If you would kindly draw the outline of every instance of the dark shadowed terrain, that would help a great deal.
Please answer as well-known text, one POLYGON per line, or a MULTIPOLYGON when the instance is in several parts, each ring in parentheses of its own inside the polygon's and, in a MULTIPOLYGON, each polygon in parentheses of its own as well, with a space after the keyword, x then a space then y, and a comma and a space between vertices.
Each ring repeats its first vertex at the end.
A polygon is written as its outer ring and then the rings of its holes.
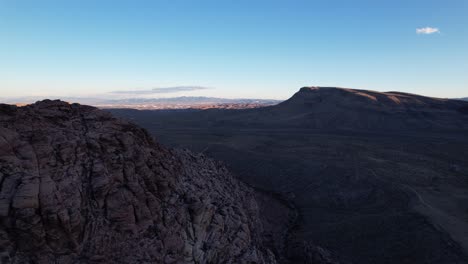
POLYGON ((23 107, 0 104, 0 263, 212 263, 308 263, 329 264, 336 263, 327 250, 289 235, 298 215, 291 205, 279 196, 255 189, 241 182, 221 164, 201 154, 194 154, 186 150, 169 149, 160 145, 143 129, 97 108, 58 101, 45 100, 23 107))
POLYGON ((220 109, 177 111, 145 111, 117 109, 109 110, 114 114, 130 120, 145 128, 163 143, 175 147, 184 147, 222 161, 245 182, 265 190, 272 191, 290 199, 300 214, 291 236, 309 241, 332 251, 344 262, 363 263, 468 263, 468 102, 433 98, 396 92, 381 93, 370 91, 336 88, 304 87, 290 99, 278 105, 255 109, 235 110, 220 109))

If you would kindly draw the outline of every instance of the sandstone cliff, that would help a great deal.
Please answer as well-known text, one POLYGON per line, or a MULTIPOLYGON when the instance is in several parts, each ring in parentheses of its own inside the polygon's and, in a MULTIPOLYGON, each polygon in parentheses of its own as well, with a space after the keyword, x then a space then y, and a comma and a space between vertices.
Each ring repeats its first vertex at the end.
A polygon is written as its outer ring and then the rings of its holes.
POLYGON ((281 260, 284 247, 282 240, 291 218, 291 212, 288 207, 277 202, 275 212, 260 215, 271 198, 259 193, 236 179, 221 165, 203 156, 184 151, 169 150, 154 142, 146 131, 95 108, 62 102, 45 100, 32 105, 21 107, 0 104, 0 251, 2 263, 100 263, 276 263, 281 260))

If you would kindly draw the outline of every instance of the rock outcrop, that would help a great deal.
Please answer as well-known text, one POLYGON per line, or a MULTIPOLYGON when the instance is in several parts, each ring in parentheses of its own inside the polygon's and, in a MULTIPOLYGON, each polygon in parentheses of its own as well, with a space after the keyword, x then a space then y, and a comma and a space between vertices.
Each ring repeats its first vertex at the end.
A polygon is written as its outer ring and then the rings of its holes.
POLYGON ((365 90, 330 87, 303 87, 289 99, 275 106, 265 108, 264 115, 270 115, 270 123, 277 125, 334 130, 338 129, 349 130, 371 130, 375 131, 382 130, 391 131, 428 129, 441 130, 467 129, 468 115, 467 116, 468 103, 460 100, 456 100, 427 97, 419 95, 397 92, 380 92, 365 90))
POLYGON ((277 226, 272 230, 273 223, 289 224, 292 212, 287 207, 277 204, 279 209, 272 214, 261 214, 266 200, 271 199, 239 181, 217 162, 186 151, 166 149, 158 144, 142 129, 128 122, 114 118, 110 114, 92 107, 47 100, 23 107, 0 105, 0 263, 233 263, 278 263, 283 257, 284 245, 279 241, 286 236, 286 227, 277 226))

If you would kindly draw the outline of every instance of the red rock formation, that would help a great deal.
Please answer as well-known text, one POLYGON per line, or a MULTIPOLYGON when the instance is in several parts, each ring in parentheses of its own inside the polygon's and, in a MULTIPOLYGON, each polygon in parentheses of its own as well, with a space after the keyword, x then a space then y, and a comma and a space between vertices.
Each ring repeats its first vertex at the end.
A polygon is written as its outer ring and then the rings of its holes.
POLYGON ((96 263, 100 262, 127 263, 277 263, 280 254, 278 249, 266 247, 265 230, 254 190, 234 178, 226 169, 210 159, 184 151, 174 151, 166 149, 153 141, 146 131, 122 120, 117 120, 107 113, 92 107, 47 100, 23 107, 0 105, 0 246, 1 262, 68 263, 96 263))

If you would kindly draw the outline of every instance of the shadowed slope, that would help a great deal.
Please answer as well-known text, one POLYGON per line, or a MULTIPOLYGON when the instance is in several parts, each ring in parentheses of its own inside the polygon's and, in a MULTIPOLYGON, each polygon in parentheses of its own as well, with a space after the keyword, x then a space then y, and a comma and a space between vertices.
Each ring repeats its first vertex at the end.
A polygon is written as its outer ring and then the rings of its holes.
MULTIPOLYGON (((146 131, 128 122, 114 118, 110 114, 92 107, 46 100, 20 108, 8 105, 0 105, 0 263, 30 263, 215 263, 274 263, 283 260, 285 233, 293 213, 288 207, 269 196, 255 191, 235 178, 220 164, 202 155, 196 155, 186 151, 169 150, 154 142, 146 131)), ((316 255, 309 245, 309 251, 301 251, 303 256, 316 255)))
POLYGON ((439 131, 462 130, 468 130, 468 102, 459 100, 441 99, 397 92, 389 92, 385 93, 370 91, 340 88, 303 87, 289 99, 277 105, 254 109, 234 110, 213 109, 204 111, 185 111, 177 113, 177 118, 174 118, 170 111, 140 111, 117 109, 109 110, 121 116, 131 118, 147 119, 150 123, 152 118, 157 117, 158 121, 164 122, 164 127, 200 127, 223 128, 230 127, 234 129, 255 128, 265 128, 269 129, 290 128, 333 130, 350 130, 372 132, 391 132, 425 130, 439 131))
POLYGON ((384 129, 388 130, 411 129, 468 129, 468 117, 463 111, 468 107, 468 103, 462 101, 427 97, 397 92, 380 92, 342 88, 320 87, 304 87, 288 100, 270 108, 265 108, 265 114, 270 111, 272 115, 267 122, 276 124, 312 128, 341 129, 370 129, 377 130, 384 129))
POLYGON ((311 241, 337 253, 341 260, 359 263, 421 263, 446 264, 467 263, 468 245, 465 240, 468 196, 466 176, 468 172, 468 162, 466 158, 468 147, 467 128, 467 115, 462 111, 468 104, 462 101, 432 98, 396 92, 385 93, 337 88, 302 88, 290 99, 278 105, 253 110, 231 111, 194 111, 190 112, 114 111, 139 123, 167 144, 187 147, 223 161, 245 181, 265 189, 288 194, 302 215, 294 232, 295 237, 311 241))

